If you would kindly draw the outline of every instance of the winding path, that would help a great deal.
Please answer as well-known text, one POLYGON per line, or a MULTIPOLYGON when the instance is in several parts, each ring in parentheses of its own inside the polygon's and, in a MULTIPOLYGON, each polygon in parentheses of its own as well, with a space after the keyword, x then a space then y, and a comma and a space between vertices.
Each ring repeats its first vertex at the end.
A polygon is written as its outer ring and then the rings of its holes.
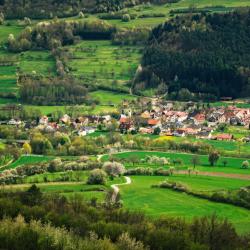
POLYGON ((113 188, 113 193, 111 198, 111 202, 115 203, 117 196, 120 190, 118 186, 127 185, 131 184, 132 181, 130 177, 124 176, 126 180, 126 182, 124 183, 119 184, 115 184, 111 185, 112 190, 113 188))

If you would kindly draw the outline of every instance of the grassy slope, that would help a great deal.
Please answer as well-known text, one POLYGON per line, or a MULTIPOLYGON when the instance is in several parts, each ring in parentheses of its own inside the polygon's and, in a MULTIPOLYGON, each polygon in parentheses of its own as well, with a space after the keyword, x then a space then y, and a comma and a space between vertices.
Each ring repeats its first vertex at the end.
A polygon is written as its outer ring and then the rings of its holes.
MULTIPOLYGON (((247 159, 245 159, 228 157, 220 157, 219 161, 217 162, 216 166, 212 167, 209 164, 208 160, 208 156, 204 155, 199 156, 200 160, 200 164, 201 165, 197 166, 197 170, 204 171, 223 172, 227 173, 231 173, 250 174, 250 169, 241 169, 242 160, 243 161, 247 159), (226 159, 228 163, 226 167, 223 166, 223 160, 224 160, 226 159)), ((145 158, 147 156, 154 155, 162 157, 170 158, 170 160, 178 159, 182 159, 182 160, 184 164, 178 168, 186 168, 192 165, 190 161, 194 155, 190 154, 183 153, 163 152, 151 152, 137 151, 135 152, 131 152, 119 153, 114 156, 116 156, 120 158, 127 158, 132 155, 135 155, 141 159, 145 158)), ((108 155, 104 155, 106 156, 103 156, 102 160, 106 160, 108 159, 108 155)), ((130 168, 133 165, 129 165, 130 168)), ((156 166, 154 167, 158 167, 160 166, 156 166)))
POLYGON ((46 162, 53 159, 55 157, 51 156, 39 156, 31 155, 33 156, 28 156, 22 155, 18 160, 7 166, 3 169, 0 170, 11 169, 12 169, 25 164, 33 164, 37 163, 46 162))
POLYGON ((132 178, 132 185, 121 186, 121 193, 125 208, 126 207, 135 210, 142 210, 151 216, 159 216, 163 215, 172 216, 182 216, 188 220, 195 216, 200 216, 209 215, 215 213, 220 217, 227 218, 233 223, 239 232, 249 232, 250 224, 250 211, 245 209, 225 204, 211 202, 203 199, 199 199, 185 194, 163 189, 152 189, 151 185, 159 182, 165 179, 164 177, 153 177, 137 176, 132 178))

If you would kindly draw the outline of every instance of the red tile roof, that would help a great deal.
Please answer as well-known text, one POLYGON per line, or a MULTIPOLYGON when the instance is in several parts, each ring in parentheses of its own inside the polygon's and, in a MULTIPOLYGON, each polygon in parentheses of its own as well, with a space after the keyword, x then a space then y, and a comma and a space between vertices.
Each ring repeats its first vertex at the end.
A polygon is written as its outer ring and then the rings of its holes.
POLYGON ((154 119, 149 119, 148 121, 148 125, 156 125, 160 122, 158 120, 154 119))

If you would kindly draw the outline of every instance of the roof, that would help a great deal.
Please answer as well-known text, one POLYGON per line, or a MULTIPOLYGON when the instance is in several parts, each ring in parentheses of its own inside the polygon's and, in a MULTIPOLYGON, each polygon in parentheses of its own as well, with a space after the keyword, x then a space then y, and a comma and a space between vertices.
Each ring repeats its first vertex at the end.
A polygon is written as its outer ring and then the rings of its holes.
POLYGON ((230 134, 219 134, 215 137, 218 139, 221 139, 228 140, 232 139, 233 136, 230 134))
POLYGON ((128 118, 124 117, 121 117, 119 121, 121 123, 127 123, 128 122, 128 118))
POLYGON ((158 120, 154 119, 149 119, 148 121, 148 125, 156 125, 160 122, 158 120))

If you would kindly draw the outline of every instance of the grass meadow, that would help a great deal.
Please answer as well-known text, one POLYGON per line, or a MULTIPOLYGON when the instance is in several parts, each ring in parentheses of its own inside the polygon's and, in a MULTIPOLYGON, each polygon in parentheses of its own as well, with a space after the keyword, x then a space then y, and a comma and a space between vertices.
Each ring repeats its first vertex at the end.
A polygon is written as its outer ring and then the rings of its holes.
POLYGON ((109 88, 110 90, 120 88, 128 90, 126 83, 131 80, 139 64, 141 55, 141 48, 136 46, 122 46, 112 45, 110 40, 93 40, 91 41, 83 41, 76 45, 68 47, 71 53, 73 54, 67 65, 70 69, 73 75, 86 81, 90 81, 90 83, 109 88))
POLYGON ((121 186, 120 189, 124 207, 134 210, 143 211, 148 215, 153 217, 166 216, 180 216, 190 221, 194 217, 205 216, 215 214, 222 218, 227 218, 232 223, 240 233, 244 233, 249 232, 250 224, 250 211, 246 209, 241 208, 226 204, 212 202, 207 200, 193 197, 184 193, 177 192, 167 189, 152 188, 151 185, 157 184, 167 178, 165 177, 153 176, 132 176, 132 185, 121 186))

